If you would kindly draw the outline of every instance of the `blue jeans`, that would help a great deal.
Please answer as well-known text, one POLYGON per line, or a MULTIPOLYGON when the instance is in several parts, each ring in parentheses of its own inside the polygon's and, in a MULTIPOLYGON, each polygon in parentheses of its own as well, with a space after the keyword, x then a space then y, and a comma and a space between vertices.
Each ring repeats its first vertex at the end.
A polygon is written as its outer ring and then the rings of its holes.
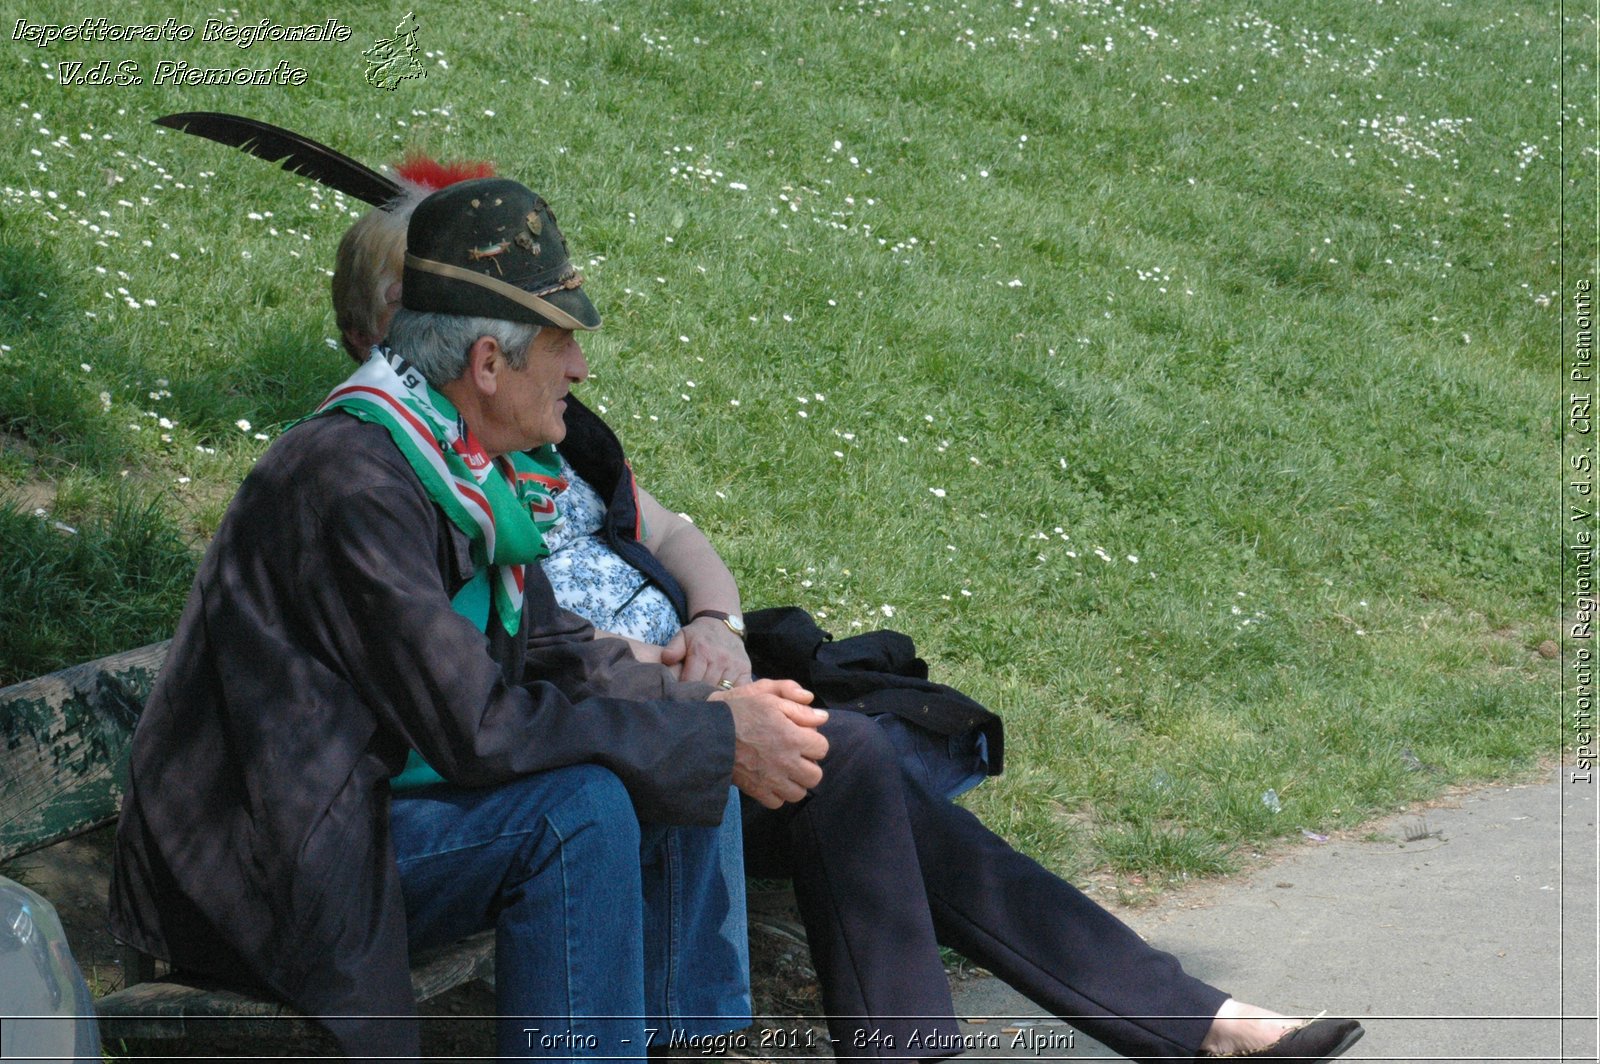
POLYGON ((710 1035, 737 1029, 750 1023, 747 932, 737 792, 731 791, 728 811, 717 829, 640 825, 622 783, 608 769, 578 764, 481 790, 438 784, 394 797, 390 817, 413 951, 443 945, 486 928, 496 929, 497 1046, 501 1058, 644 1057, 647 1043, 663 1044, 671 1034, 710 1035))

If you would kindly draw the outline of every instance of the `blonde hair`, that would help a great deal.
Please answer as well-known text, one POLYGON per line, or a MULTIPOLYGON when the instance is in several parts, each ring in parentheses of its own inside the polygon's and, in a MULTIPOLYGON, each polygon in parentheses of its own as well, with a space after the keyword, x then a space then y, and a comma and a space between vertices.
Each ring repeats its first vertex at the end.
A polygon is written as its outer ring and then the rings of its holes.
POLYGON ((337 325, 346 351, 358 361, 365 361, 369 353, 351 339, 352 334, 379 341, 383 339, 380 324, 388 310, 387 289, 401 281, 408 223, 414 209, 426 195, 426 190, 410 190, 384 207, 374 208, 352 225, 339 243, 331 286, 337 325))

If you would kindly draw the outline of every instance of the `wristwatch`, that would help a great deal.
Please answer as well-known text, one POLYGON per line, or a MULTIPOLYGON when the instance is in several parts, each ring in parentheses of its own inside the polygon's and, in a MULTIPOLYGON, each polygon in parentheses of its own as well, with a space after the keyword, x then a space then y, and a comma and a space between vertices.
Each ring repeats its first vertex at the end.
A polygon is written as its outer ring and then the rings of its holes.
POLYGON ((741 616, 711 609, 705 609, 694 613, 689 620, 689 624, 703 617, 710 617, 720 621, 734 634, 742 640, 746 640, 747 630, 741 616))

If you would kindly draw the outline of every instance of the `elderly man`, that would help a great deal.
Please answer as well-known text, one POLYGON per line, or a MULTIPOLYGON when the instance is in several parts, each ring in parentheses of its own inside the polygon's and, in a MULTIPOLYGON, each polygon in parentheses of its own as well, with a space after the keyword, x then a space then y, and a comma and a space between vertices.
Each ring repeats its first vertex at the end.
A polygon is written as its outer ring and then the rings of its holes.
POLYGON ((322 1020, 350 1055, 415 1056, 418 1036, 407 966, 408 951, 495 927, 501 1055, 641 1056, 653 991, 674 980, 740 986, 739 950, 715 933, 733 922, 719 870, 662 860, 660 852, 682 853, 671 835, 721 819, 730 781, 765 808, 799 800, 821 777, 823 714, 797 684, 766 680, 726 690, 679 682, 556 608, 537 565, 550 498, 540 449, 562 439, 564 396, 587 369, 572 332, 599 325, 547 205, 518 183, 490 179, 453 186, 419 206, 411 225, 404 305, 392 328, 390 356, 371 359, 310 418, 284 433, 246 478, 203 561, 164 669, 135 735, 110 901, 116 935, 185 969, 263 988, 322 1020), (657 962, 647 896, 665 893, 698 911, 690 923, 709 931, 688 956, 657 962))

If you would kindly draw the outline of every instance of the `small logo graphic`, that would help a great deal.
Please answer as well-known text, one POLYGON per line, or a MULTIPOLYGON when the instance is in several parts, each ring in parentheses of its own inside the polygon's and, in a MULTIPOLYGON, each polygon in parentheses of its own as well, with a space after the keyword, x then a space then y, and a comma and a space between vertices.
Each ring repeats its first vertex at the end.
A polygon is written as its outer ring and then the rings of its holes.
POLYGON ((417 57, 417 23, 413 12, 407 12, 397 25, 393 37, 379 40, 362 53, 367 62, 366 81, 373 86, 392 91, 404 80, 417 77, 426 77, 426 72, 417 57))

